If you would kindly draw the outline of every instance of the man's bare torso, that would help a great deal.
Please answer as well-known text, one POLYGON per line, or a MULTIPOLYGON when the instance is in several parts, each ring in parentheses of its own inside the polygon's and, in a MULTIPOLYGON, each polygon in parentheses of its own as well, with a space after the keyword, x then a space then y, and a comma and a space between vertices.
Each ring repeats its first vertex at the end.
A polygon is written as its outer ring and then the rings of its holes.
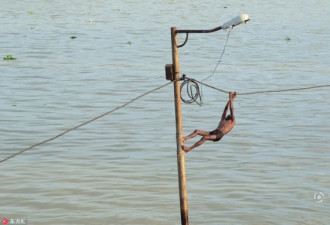
POLYGON ((221 121, 220 122, 217 128, 222 134, 226 134, 233 128, 235 124, 235 119, 234 121, 232 120, 225 120, 225 119, 221 121))

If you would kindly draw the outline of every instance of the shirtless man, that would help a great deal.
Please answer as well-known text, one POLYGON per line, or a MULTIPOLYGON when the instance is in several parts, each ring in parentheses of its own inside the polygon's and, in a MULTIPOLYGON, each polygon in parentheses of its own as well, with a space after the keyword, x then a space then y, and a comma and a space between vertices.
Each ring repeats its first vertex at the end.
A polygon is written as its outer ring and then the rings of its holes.
POLYGON ((234 108, 233 101, 236 96, 236 92, 232 93, 233 92, 229 92, 229 100, 225 107, 222 115, 221 120, 217 128, 217 129, 214 130, 210 132, 201 130, 196 130, 192 133, 186 137, 182 138, 183 143, 187 140, 195 137, 198 135, 203 136, 200 140, 190 147, 187 147, 183 145, 181 146, 183 151, 188 152, 197 147, 203 144, 206 140, 217 142, 234 127, 235 123, 234 108), (227 116, 228 107, 230 110, 230 114, 228 115, 227 116))

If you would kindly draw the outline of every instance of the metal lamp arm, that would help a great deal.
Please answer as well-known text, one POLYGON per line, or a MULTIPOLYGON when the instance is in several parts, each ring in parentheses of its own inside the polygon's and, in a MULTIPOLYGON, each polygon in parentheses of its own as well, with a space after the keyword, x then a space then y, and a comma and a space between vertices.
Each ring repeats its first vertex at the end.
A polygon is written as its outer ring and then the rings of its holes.
POLYGON ((212 29, 206 30, 176 30, 176 34, 180 33, 184 33, 187 35, 183 44, 177 46, 178 48, 182 47, 187 43, 189 35, 189 33, 210 33, 218 31, 222 29, 232 29, 233 27, 238 25, 242 23, 245 23, 250 20, 249 16, 246 14, 242 14, 242 15, 235 17, 231 20, 227 22, 222 25, 212 29))

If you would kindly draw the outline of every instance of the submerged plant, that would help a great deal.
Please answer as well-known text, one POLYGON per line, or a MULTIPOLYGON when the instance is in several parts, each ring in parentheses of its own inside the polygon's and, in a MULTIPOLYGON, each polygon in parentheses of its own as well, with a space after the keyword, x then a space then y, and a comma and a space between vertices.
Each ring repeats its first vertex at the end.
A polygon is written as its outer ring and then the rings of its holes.
POLYGON ((11 55, 6 55, 8 56, 3 57, 3 60, 16 60, 17 58, 11 55))
POLYGON ((285 39, 286 41, 290 41, 291 39, 288 35, 285 39))

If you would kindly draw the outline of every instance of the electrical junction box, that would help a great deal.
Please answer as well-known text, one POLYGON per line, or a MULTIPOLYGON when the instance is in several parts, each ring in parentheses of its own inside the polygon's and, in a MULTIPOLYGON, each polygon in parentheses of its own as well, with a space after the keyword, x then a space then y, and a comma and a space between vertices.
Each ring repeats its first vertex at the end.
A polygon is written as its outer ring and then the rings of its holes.
POLYGON ((174 64, 166 64, 165 67, 166 80, 170 80, 172 81, 174 80, 173 65, 174 64))

